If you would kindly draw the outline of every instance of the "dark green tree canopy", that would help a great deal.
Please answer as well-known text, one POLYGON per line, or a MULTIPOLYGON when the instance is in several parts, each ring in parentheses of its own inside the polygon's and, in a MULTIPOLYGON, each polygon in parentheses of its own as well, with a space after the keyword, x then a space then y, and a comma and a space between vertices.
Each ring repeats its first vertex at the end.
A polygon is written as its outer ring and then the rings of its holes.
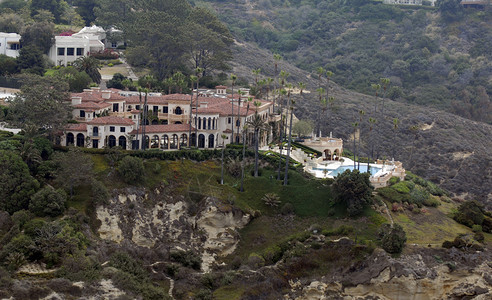
POLYGON ((232 37, 227 28, 213 14, 202 8, 193 8, 187 1, 177 0, 157 0, 145 1, 139 0, 135 1, 121 0, 116 1, 102 0, 100 8, 96 8, 97 23, 107 27, 114 26, 124 32, 124 37, 128 44, 128 61, 134 65, 150 67, 156 77, 160 80, 170 76, 175 70, 189 69, 202 68, 204 73, 214 69, 224 69, 231 56, 229 47, 233 41, 232 37))
POLYGON ((33 46, 41 50, 43 54, 47 54, 50 48, 54 42, 54 24, 49 22, 38 22, 26 27, 21 34, 21 43, 23 47, 28 46, 33 46))
POLYGON ((70 101, 68 90, 68 84, 56 77, 49 76, 45 77, 25 74, 20 77, 23 83, 20 93, 16 95, 10 106, 9 117, 12 123, 19 126, 34 125, 41 129, 46 130, 50 137, 53 137, 53 133, 61 129, 70 117, 71 110, 69 105, 70 101))
POLYGON ((381 245, 386 252, 394 254, 399 253, 402 251, 407 239, 406 234, 401 225, 397 224, 393 224, 393 228, 390 224, 383 224, 378 232, 381 245))
POLYGON ((61 189, 57 190, 50 186, 46 186, 33 195, 31 197, 29 204, 29 210, 36 215, 42 217, 46 216, 55 217, 61 215, 65 210, 65 204, 67 196, 65 192, 61 189))
POLYGON ((39 187, 39 183, 30 175, 29 170, 26 164, 19 155, 11 151, 0 150, 0 193, 1 197, 0 202, 0 210, 4 210, 12 214, 17 211, 28 208, 29 199, 36 191, 39 187))
POLYGON ((347 170, 336 177, 332 187, 336 195, 336 201, 346 204, 348 214, 351 216, 355 216, 361 213, 366 205, 371 204, 371 194, 373 189, 369 180, 370 175, 367 173, 361 173, 357 170, 347 170))

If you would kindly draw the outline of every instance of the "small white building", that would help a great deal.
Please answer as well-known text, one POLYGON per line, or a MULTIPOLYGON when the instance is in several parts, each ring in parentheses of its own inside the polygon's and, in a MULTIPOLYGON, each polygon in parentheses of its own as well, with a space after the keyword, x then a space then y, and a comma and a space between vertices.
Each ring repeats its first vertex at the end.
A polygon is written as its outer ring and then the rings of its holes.
POLYGON ((15 33, 8 33, 0 32, 0 54, 15 58, 19 56, 19 51, 21 47, 20 42, 21 37, 19 34, 15 33))
POLYGON ((51 61, 55 63, 55 65, 59 65, 68 66, 66 65, 73 62, 79 58, 87 55, 90 51, 90 39, 85 36, 81 37, 65 36, 55 36, 55 42, 50 49, 48 55, 51 61))

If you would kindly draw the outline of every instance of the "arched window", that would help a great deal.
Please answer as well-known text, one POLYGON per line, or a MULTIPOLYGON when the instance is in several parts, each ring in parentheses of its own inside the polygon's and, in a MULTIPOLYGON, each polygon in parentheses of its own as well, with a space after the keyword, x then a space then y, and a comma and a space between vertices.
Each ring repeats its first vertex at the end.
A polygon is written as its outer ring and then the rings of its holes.
POLYGON ((208 138, 208 148, 214 148, 214 135, 212 134, 210 134, 208 138))
POLYGON ((211 128, 211 119, 209 116, 208 121, 208 127, 207 127, 209 131, 211 128))
POLYGON ((201 129, 201 118, 198 118, 198 129, 201 129))
POLYGON ((205 146, 205 136, 202 134, 201 133, 198 137, 198 148, 204 148, 205 146))
POLYGON ((68 133, 66 137, 66 146, 69 146, 74 144, 74 134, 72 133, 68 133))
POLYGON ((180 148, 188 146, 187 145, 187 136, 186 134, 182 134, 180 138, 180 148))
POLYGON ((161 141, 161 149, 164 149, 165 150, 169 149, 169 139, 168 135, 163 135, 161 141))
POLYGON ((191 142, 190 140, 191 146, 195 147, 196 145, 196 135, 197 134, 193 133, 191 135, 191 142))
POLYGON ((116 140, 115 136, 111 135, 108 138, 108 147, 111 148, 116 146, 116 140))
POLYGON ((236 126, 239 127, 240 125, 240 119, 236 120, 236 126))
POLYGON ((207 119, 205 118, 203 118, 203 129, 206 130, 206 123, 207 119))
POLYGON ((177 108, 176 106, 175 113, 177 115, 181 115, 183 113, 182 109, 178 106, 177 108))
POLYGON ((143 150, 144 148, 147 149, 149 148, 149 143, 150 139, 149 136, 146 135, 143 142, 142 147, 143 150))
POLYGON ((151 148, 158 148, 159 146, 159 139, 158 135, 154 135, 152 138, 151 144, 151 148))
POLYGON ((170 149, 177 149, 178 147, 178 136, 177 134, 173 134, 172 137, 170 145, 170 149))
POLYGON ((94 137, 98 137, 98 127, 96 126, 94 127, 93 128, 93 135, 94 137))
POLYGON ((127 140, 125 136, 120 136, 118 140, 118 147, 119 145, 122 149, 126 149, 127 145, 127 140))
POLYGON ((76 146, 79 147, 84 147, 85 142, 85 138, 83 134, 82 133, 78 133, 80 134, 77 134, 76 139, 76 146))

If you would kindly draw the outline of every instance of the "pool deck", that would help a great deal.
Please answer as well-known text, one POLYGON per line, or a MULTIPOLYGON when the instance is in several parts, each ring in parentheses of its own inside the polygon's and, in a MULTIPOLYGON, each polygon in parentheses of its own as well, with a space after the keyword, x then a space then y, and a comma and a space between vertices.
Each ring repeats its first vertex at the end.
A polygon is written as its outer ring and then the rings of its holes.
MULTIPOLYGON (((320 168, 332 171, 340 167, 352 167, 353 170, 354 162, 352 159, 346 157, 342 157, 343 161, 336 160, 328 161, 322 158, 315 158, 305 153, 300 149, 293 149, 291 152, 291 158, 303 164, 305 172, 309 173, 318 178, 335 178, 323 170, 315 170, 320 168)), ((379 160, 374 163, 370 163, 369 166, 380 170, 370 177, 371 184, 376 188, 386 187, 390 178, 394 176, 398 177, 402 180, 405 178, 406 174, 401 162, 397 161, 385 161, 379 160)), ((278 147, 270 148, 264 147, 260 150, 270 150, 278 153, 279 151, 278 147)), ((366 167, 368 163, 360 163, 361 167, 366 167)), ((282 154, 286 155, 286 149, 283 149, 282 154)))

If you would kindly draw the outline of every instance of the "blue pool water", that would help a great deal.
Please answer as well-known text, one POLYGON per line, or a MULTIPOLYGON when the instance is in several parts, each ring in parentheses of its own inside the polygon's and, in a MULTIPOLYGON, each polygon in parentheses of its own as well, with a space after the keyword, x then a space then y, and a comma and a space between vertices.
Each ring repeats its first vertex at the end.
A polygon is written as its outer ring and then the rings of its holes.
MULTIPOLYGON (((328 171, 327 175, 335 177, 339 174, 343 173, 346 170, 353 170, 355 166, 341 166, 336 169, 317 168, 313 168, 313 170, 320 171, 328 170, 328 171)), ((369 172, 372 175, 377 173, 382 168, 377 168, 371 166, 369 172)), ((368 171, 367 170, 367 165, 360 165, 359 171, 363 173, 368 171)))

